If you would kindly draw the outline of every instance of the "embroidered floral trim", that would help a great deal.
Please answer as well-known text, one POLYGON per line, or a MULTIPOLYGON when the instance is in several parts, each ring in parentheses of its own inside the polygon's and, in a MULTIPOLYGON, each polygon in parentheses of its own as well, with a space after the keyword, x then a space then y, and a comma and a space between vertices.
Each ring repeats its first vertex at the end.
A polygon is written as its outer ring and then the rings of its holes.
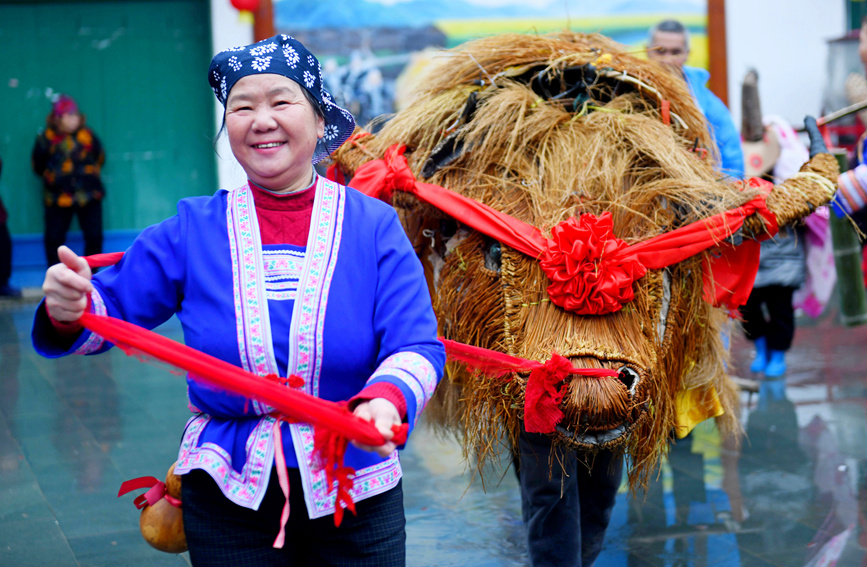
POLYGON ((345 189, 330 181, 325 182, 333 187, 328 192, 335 202, 333 206, 333 218, 331 222, 333 231, 329 248, 330 258, 327 262, 319 302, 319 315, 316 325, 316 355, 315 359, 316 367, 314 389, 318 397, 319 385, 319 377, 324 349, 324 333, 326 309, 330 288, 337 262, 338 252, 342 237, 345 197, 345 189))
POLYGON ((264 250, 263 255, 266 291, 266 299, 280 301, 295 300, 297 296, 297 290, 306 255, 304 252, 292 250, 282 250, 264 250))
MULTIPOLYGON (((103 347, 105 340, 102 336, 94 333, 89 333, 90 336, 87 339, 79 348, 75 350, 73 354, 79 354, 83 355, 98 351, 103 347)), ((95 315, 107 315, 107 310, 106 305, 104 300, 95 286, 91 294, 91 307, 95 315)))
MULTIPOLYGON (((267 324, 267 299, 295 296, 291 335, 295 338, 289 346, 289 367, 305 381, 305 391, 318 395, 323 345, 323 334, 328 292, 335 269, 342 232, 345 188, 320 177, 306 253, 263 251, 248 189, 245 185, 228 195, 227 225, 231 252, 239 350, 244 368, 261 375, 262 364, 275 366, 270 330, 267 324), (297 290, 290 290, 290 279, 297 268, 299 277, 297 290)), ((247 444, 248 460, 241 475, 232 476, 231 459, 222 448, 208 445, 196 448, 198 433, 187 431, 181 450, 184 468, 202 468, 212 475, 230 499, 242 505, 251 506, 250 494, 258 493, 270 472, 274 451, 271 429, 272 418, 264 415, 247 444), (245 487, 243 482, 252 482, 252 473, 261 465, 267 468, 257 474, 260 489, 245 487), (251 475, 242 479, 250 467, 251 475)), ((324 516, 334 512, 334 493, 329 494, 324 473, 312 474, 313 436, 311 427, 294 423, 291 427, 294 448, 301 472, 306 503, 312 517, 324 516)), ((396 485, 402 476, 396 452, 387 461, 358 471, 352 496, 358 500, 384 492, 396 485)), ((425 399, 425 388, 413 375, 406 377, 418 398, 425 399)), ((253 409, 261 414, 264 404, 253 409)))
POLYGON ((391 376, 405 383, 414 392, 416 403, 416 409, 413 426, 416 424, 426 404, 432 396, 437 384, 437 376, 435 368, 424 356, 413 352, 401 352, 390 356, 383 361, 371 376, 367 383, 381 376, 391 376))
MULTIPOLYGON (((313 442, 313 428, 307 425, 293 424, 292 429, 296 452, 303 452, 307 458, 301 468, 302 472, 310 476, 301 476, 305 481, 305 498, 310 519, 326 516, 334 513, 336 493, 332 486, 327 485, 325 472, 321 470, 314 474, 309 473, 315 469, 312 460, 313 442)), ((383 493, 395 486, 402 476, 402 471, 396 450, 386 461, 356 471, 353 487, 350 493, 355 502, 383 493)))
POLYGON ((266 274, 270 275, 273 272, 283 272, 295 274, 300 274, 303 267, 306 256, 305 252, 290 250, 284 250, 263 250, 263 258, 266 274))
POLYGON ((201 469, 211 475, 228 499, 241 506, 257 509, 266 491, 273 462, 273 451, 272 427, 275 420, 268 416, 263 417, 251 433, 246 444, 247 460, 240 473, 233 468, 231 456, 220 446, 210 443, 204 443, 199 447, 199 438, 212 417, 202 414, 190 419, 182 439, 175 470, 176 474, 182 474, 194 469, 201 469))
MULTIPOLYGON (((270 322, 264 281, 265 277, 263 256, 257 222, 254 210, 253 198, 248 185, 243 185, 228 197, 229 235, 232 261, 233 281, 236 291, 234 295, 239 352, 243 368, 258 375, 277 374, 277 366, 271 346, 270 322)), ((261 416, 270 413, 273 408, 254 400, 252 406, 255 413, 261 416)))
POLYGON ((282 291, 278 291, 270 290, 266 293, 266 297, 268 300, 281 301, 295 301, 297 298, 297 290, 293 289, 292 290, 282 291))
POLYGON ((327 297, 324 272, 333 271, 333 266, 336 262, 336 250, 339 246, 340 230, 342 223, 343 189, 333 182, 319 177, 308 242, 306 263, 299 284, 298 298, 294 308, 291 335, 296 338, 290 346, 289 366, 295 369, 294 373, 305 379, 305 391, 317 397, 319 389, 319 364, 321 360, 322 340, 321 332, 324 325, 327 297), (335 219, 335 201, 339 204, 340 214, 335 219))
MULTIPOLYGON (((345 198, 345 190, 342 186, 320 177, 308 241, 307 260, 299 287, 299 294, 294 307, 291 335, 296 339, 290 345, 289 366, 296 368, 296 374, 305 379, 305 389, 314 395, 318 395, 323 346, 323 333, 329 287, 335 270, 342 233, 345 198)), ((313 457, 314 441, 312 427, 302 424, 292 424, 291 428, 294 447, 300 469, 306 504, 311 518, 320 517, 333 513, 336 493, 327 486, 323 470, 314 474, 313 457)), ((356 501, 384 492, 394 486, 402 475, 396 453, 390 459, 371 467, 357 471, 355 487, 351 494, 356 501)))

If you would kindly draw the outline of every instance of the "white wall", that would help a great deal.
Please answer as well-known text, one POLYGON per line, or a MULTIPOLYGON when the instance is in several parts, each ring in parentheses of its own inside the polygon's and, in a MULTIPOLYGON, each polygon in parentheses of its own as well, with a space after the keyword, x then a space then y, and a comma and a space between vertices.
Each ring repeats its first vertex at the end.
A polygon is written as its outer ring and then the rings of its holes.
POLYGON ((827 40, 842 37, 847 31, 845 0, 726 0, 726 15, 728 66, 728 100, 738 130, 741 123, 741 83, 749 67, 757 69, 759 76, 759 90, 763 114, 781 115, 794 126, 802 125, 805 114, 816 116, 820 113, 826 80, 827 56, 827 40))
MULTIPOLYGON (((241 22, 239 18, 239 13, 228 0, 210 0, 211 18, 212 52, 214 54, 225 49, 236 46, 249 44, 253 42, 253 24, 241 22)), ((227 137, 224 133, 218 141, 217 148, 218 181, 220 188, 232 189, 241 185, 246 182, 246 176, 243 170, 234 158, 228 143, 227 137)), ((214 132, 218 131, 222 123, 223 113, 223 106, 217 102, 216 107, 214 132)))

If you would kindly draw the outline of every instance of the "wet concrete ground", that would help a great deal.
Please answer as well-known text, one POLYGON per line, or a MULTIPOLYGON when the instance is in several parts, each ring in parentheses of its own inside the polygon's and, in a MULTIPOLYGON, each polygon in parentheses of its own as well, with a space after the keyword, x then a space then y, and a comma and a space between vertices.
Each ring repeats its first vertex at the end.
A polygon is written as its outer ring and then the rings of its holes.
MULTIPOLYGON (((750 344, 738 337, 733 342, 734 374, 754 382, 756 393, 744 393, 744 422, 748 437, 741 448, 723 447, 712 423, 706 423, 675 447, 646 496, 636 501, 622 488, 598 566, 782 566, 867 565, 867 386, 867 327, 842 328, 832 312, 818 321, 800 320, 787 375, 773 380, 749 374, 750 344)), ((155 365, 145 365, 118 352, 96 357, 75 357, 54 361, 39 358, 30 347, 29 332, 34 303, 8 302, 0 304, 0 566, 188 565, 188 558, 153 551, 141 538, 133 496, 115 497, 121 481, 140 476, 162 477, 175 458, 180 433, 187 417, 184 380, 155 365)), ((511 470, 493 471, 471 483, 457 445, 418 429, 404 455, 409 566, 527 566, 517 484, 511 470)), ((159 331, 177 340, 181 333, 174 320, 159 331)))

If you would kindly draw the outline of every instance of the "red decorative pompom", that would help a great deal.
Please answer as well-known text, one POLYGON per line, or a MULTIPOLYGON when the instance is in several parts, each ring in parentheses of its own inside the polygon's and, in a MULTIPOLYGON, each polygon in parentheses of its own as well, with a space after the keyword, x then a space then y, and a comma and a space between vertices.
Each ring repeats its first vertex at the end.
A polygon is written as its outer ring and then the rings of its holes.
POLYGON ((632 283, 646 274, 646 269, 636 258, 620 254, 628 245, 614 236, 611 214, 607 211, 600 216, 585 213, 578 218, 571 218, 554 227, 551 238, 540 260, 541 267, 550 280, 547 291, 552 302, 565 309, 583 315, 601 315, 618 311, 625 304, 633 300, 632 283))
POLYGON ((252 12, 256 11, 259 5, 259 0, 230 0, 233 7, 240 11, 248 11, 252 12))

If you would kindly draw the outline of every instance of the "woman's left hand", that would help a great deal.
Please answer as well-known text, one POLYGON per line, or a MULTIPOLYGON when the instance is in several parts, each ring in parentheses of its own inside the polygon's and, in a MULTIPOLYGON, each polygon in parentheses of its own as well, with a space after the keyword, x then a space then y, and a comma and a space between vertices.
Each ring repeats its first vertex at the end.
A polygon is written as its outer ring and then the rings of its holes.
POLYGON ((355 446, 363 450, 375 452, 382 457, 390 455, 396 448, 396 444, 390 441, 395 434, 391 429, 393 425, 400 425, 402 421, 398 411, 393 403, 383 398, 375 398, 370 400, 359 403, 353 411, 354 415, 366 420, 373 422, 377 429, 387 441, 383 446, 371 446, 353 442, 355 446))

